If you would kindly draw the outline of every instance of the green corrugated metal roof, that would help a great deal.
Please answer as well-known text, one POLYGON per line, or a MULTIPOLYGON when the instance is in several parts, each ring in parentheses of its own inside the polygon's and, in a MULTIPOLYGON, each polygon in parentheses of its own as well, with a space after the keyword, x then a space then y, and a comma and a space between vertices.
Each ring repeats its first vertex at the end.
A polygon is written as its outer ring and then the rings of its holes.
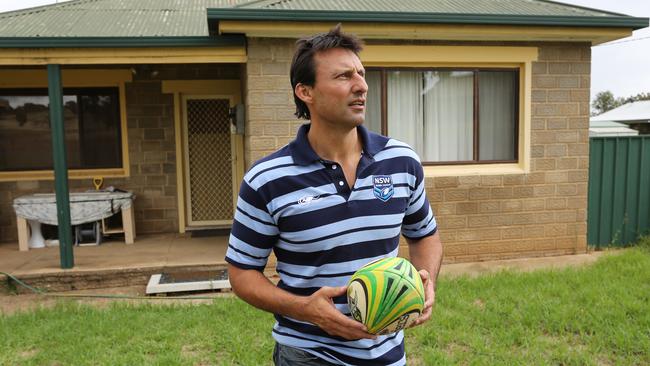
POLYGON ((522 25, 553 26, 611 27, 620 27, 638 29, 648 26, 648 18, 638 18, 616 13, 571 5, 545 0, 359 0, 353 1, 341 0, 259 0, 241 4, 234 7, 208 10, 208 19, 215 20, 302 21, 306 22, 319 21, 407 23, 522 25))
POLYGON ((198 45, 210 43, 201 37, 215 39, 209 32, 208 17, 213 21, 221 19, 331 21, 360 21, 418 23, 495 24, 602 26, 642 28, 648 25, 648 19, 540 0, 295 0, 74 0, 69 2, 4 13, 0 13, 0 47, 13 47, 14 43, 36 38, 40 40, 85 37, 124 40, 124 47, 129 45, 129 38, 141 38, 143 42, 167 39, 175 46, 187 41, 186 45, 198 45))
POLYGON ((230 7, 248 1, 244 0, 74 0, 68 2, 4 13, 0 13, 0 37, 182 37, 209 36, 206 8, 215 8, 230 7))
POLYGON ((514 15, 582 16, 610 16, 619 14, 546 1, 532 0, 357 0, 353 1, 345 0, 264 0, 248 2, 237 7, 239 8, 248 9, 308 10, 351 11, 368 11, 401 13, 405 12, 422 13, 475 14, 514 15))

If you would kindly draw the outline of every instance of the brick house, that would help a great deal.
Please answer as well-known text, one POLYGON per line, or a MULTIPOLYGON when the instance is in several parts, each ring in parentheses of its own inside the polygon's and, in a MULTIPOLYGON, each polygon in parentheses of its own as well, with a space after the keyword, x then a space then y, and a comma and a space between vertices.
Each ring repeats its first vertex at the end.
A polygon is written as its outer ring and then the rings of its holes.
POLYGON ((345 31, 357 34, 367 42, 361 58, 368 71, 369 93, 367 127, 411 144, 423 159, 429 199, 437 216, 448 262, 565 254, 585 252, 589 135, 590 46, 629 36, 633 30, 648 26, 648 19, 544 1, 524 0, 486 1, 379 1, 358 3, 346 1, 142 0, 76 0, 65 3, 0 14, 0 243, 17 241, 13 199, 29 193, 54 191, 51 141, 47 113, 48 64, 61 65, 70 190, 92 190, 92 177, 104 177, 104 184, 135 192, 135 218, 139 234, 174 232, 229 226, 239 183, 245 171, 258 159, 292 140, 301 121, 296 120, 288 74, 294 43, 299 36, 324 31, 341 21, 345 31), (231 123, 230 110, 240 103, 245 111, 245 123, 231 123))

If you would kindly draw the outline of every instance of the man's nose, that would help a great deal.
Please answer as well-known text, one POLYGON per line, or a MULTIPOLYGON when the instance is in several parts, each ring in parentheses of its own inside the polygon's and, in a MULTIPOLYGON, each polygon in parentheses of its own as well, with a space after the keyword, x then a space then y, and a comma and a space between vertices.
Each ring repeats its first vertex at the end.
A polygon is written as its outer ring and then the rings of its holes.
POLYGON ((367 83, 365 79, 361 74, 356 73, 354 74, 354 78, 355 84, 354 82, 353 92, 356 93, 365 93, 368 91, 368 87, 367 83))

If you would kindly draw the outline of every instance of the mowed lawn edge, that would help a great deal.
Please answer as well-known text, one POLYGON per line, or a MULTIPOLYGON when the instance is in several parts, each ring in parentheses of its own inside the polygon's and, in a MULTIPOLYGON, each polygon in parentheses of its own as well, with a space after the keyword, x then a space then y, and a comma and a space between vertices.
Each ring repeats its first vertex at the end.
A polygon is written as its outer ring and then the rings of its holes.
MULTIPOLYGON (((473 278, 462 277, 439 280, 433 318, 426 325, 405 331, 408 365, 485 365, 508 364, 547 365, 650 365, 650 244, 603 257, 594 264, 583 267, 522 273, 506 271, 473 278)), ((103 307, 62 300, 54 306, 0 316, 0 365, 270 365, 273 342, 270 332, 274 321, 273 316, 254 308, 235 298, 219 298, 208 304, 191 305, 135 304, 117 301, 103 307)))

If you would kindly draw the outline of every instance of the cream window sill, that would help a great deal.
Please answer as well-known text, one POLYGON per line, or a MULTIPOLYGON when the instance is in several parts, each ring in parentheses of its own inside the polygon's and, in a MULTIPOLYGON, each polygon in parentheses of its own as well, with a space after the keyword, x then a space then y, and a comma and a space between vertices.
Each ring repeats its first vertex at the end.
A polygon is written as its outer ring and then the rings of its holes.
MULTIPOLYGON (((96 177, 111 178, 124 178, 129 176, 129 173, 128 169, 120 168, 114 169, 81 170, 68 170, 68 178, 72 180, 81 179, 91 179, 96 177)), ((54 180, 54 172, 51 170, 47 171, 33 171, 11 172, 4 172, 0 173, 0 182, 24 181, 43 180, 54 180)))
POLYGON ((520 174, 524 174, 528 172, 521 165, 516 163, 510 163, 506 164, 483 164, 465 165, 443 166, 424 166, 424 173, 425 177, 446 177, 461 176, 484 175, 497 175, 520 174))

